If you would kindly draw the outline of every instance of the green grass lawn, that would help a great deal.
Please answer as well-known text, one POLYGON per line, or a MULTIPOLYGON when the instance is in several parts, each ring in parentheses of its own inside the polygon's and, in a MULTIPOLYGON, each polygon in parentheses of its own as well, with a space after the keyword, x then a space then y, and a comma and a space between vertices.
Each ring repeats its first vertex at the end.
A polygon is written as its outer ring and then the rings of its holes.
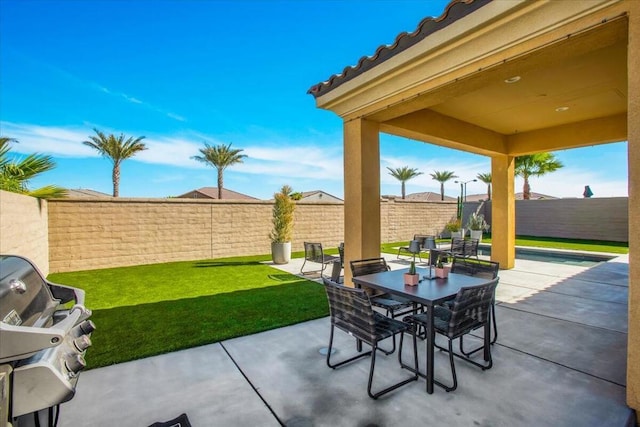
POLYGON ((181 262, 53 274, 47 278, 53 282, 81 288, 86 291, 86 306, 94 312, 91 318, 98 327, 91 337, 93 345, 88 351, 86 360, 90 369, 220 341, 327 316, 328 306, 324 288, 318 284, 260 263, 259 260, 271 258, 267 256, 181 262))
MULTIPOLYGON (((169 263, 52 274, 47 278, 53 282, 81 288, 86 291, 85 305, 93 311, 92 319, 97 327, 91 338, 94 344, 88 351, 87 360, 90 369, 215 342, 294 324, 328 315, 328 306, 323 286, 260 263, 270 259, 270 255, 255 256, 169 263)), ((520 237, 515 242, 519 245, 619 253, 628 253, 628 245, 619 243, 520 237)), ((396 254, 398 247, 409 242, 394 242, 381 245, 382 252, 396 254)), ((337 248, 328 248, 326 253, 337 254, 337 248)), ((302 257, 304 252, 294 252, 292 257, 302 257)), ((490 238, 483 238, 483 242, 490 242, 490 238)))

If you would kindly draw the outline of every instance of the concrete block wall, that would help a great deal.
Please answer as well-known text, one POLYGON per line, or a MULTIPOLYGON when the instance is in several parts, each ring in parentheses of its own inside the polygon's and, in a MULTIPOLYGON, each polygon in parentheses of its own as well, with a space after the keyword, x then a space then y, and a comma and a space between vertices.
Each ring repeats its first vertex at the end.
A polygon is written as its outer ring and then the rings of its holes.
MULTIPOLYGON (((612 241, 621 242, 629 242, 628 205, 628 197, 614 197, 612 198, 589 198, 529 200, 516 200, 515 212, 516 216, 516 235, 529 236, 612 241)), ((479 213, 484 213, 487 222, 491 223, 491 202, 481 202, 479 213)), ((479 207, 479 202, 465 204, 465 217, 479 207)))
POLYGON ((18 255, 28 258, 40 269, 45 276, 49 274, 49 254, 48 231, 47 201, 15 193, 0 190, 0 254, 10 255, 18 255))
POLYGON ((522 200, 516 201, 516 235, 522 235, 547 237, 574 238, 628 242, 628 198, 613 198, 558 199, 544 200, 522 200))
MULTIPOLYGON (((267 201, 229 201, 190 199, 60 199, 47 202, 14 193, 0 192, 0 252, 20 254, 29 258, 45 273, 84 270, 154 263, 270 253, 270 240, 272 203, 267 201)), ((516 201, 517 234, 601 240, 628 241, 627 198, 569 199, 516 201)), ((441 234, 444 226, 456 213, 456 202, 410 202, 397 199, 381 201, 381 237, 383 242, 407 241, 415 234, 441 234)), ((303 251, 303 241, 321 242, 326 247, 335 247, 344 239, 344 204, 299 202, 296 209, 292 251, 303 251)), ((491 203, 486 203, 481 208, 490 224, 491 218, 491 203)), ((479 206, 468 202, 465 206, 465 217, 479 206)))
MULTIPOLYGON (((52 272, 72 271, 154 263, 270 253, 270 240, 272 203, 265 201, 232 201, 177 199, 66 199, 54 200, 49 203, 49 220, 50 263, 52 272)), ((383 219, 382 230, 383 241, 408 240, 414 233, 432 233, 441 229, 455 211, 455 204, 400 202, 382 202, 381 211, 383 219)), ((333 203, 311 203, 299 202, 296 207, 292 251, 303 251, 303 241, 321 242, 326 247, 336 247, 344 238, 344 205, 333 203)))
POLYGON ((456 214, 457 206, 456 202, 416 202, 399 199, 390 199, 381 202, 381 238, 382 242, 392 242, 410 240, 414 234, 433 235, 437 236, 443 233, 445 224, 452 218, 455 218, 456 214))

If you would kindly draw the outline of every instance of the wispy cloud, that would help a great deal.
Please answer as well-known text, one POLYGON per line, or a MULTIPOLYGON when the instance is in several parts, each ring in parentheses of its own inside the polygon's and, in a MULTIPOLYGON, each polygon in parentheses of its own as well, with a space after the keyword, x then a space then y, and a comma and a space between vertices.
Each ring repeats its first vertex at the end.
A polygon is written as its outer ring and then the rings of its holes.
MULTIPOLYGON (((399 167, 408 166, 412 168, 416 168, 421 174, 407 182, 407 192, 417 192, 432 191, 438 193, 440 192, 440 183, 432 178, 430 174, 436 171, 452 171, 461 179, 467 181, 475 178, 479 172, 490 170, 490 161, 488 158, 479 160, 474 159, 468 160, 461 160, 459 156, 454 156, 426 159, 417 159, 414 157, 399 157, 385 156, 381 158, 381 184, 388 186, 385 188, 394 188, 393 185, 398 185, 398 190, 400 184, 398 180, 391 176, 387 167, 394 169, 399 167)), ((451 195, 451 193, 458 194, 458 184, 454 183, 455 178, 445 183, 445 194, 451 195)), ((477 189, 475 183, 469 183, 467 187, 468 194, 484 191, 484 184, 478 182, 477 189)))
POLYGON ((38 153, 61 157, 97 157, 100 155, 96 151, 81 143, 88 139, 88 133, 86 129, 55 127, 51 127, 28 124, 19 124, 2 121, 0 125, 2 135, 16 139, 20 142, 12 145, 11 151, 25 154, 38 153))
MULTIPOLYGON (((607 176, 596 171, 586 170, 568 166, 565 167, 555 172, 539 177, 530 177, 529 182, 531 187, 531 191, 558 197, 574 197, 581 198, 584 190, 584 185, 589 185, 595 196, 596 197, 615 197, 628 196, 628 180, 611 179, 607 176)), ((518 177, 515 182, 516 192, 522 191, 523 184, 523 180, 518 177)))
POLYGON ((157 112, 177 121, 185 122, 187 120, 182 116, 150 103, 143 101, 136 97, 123 92, 111 89, 96 82, 84 79, 73 74, 59 67, 47 63, 43 65, 57 74, 74 83, 83 87, 86 87, 107 95, 120 98, 129 103, 135 104, 150 110, 157 112))
MULTIPOLYGON (((297 179, 307 179, 342 180, 343 168, 342 149, 325 147, 321 143, 286 141, 276 147, 267 145, 237 145, 248 156, 243 163, 232 167, 235 173, 297 179)), ((85 128, 50 127, 27 124, 17 124, 9 122, 0 122, 3 136, 11 136, 20 142, 12 147, 12 151, 28 154, 35 152, 63 157, 95 157, 100 156, 96 151, 82 144, 91 133, 85 128)), ((139 153, 131 160, 152 164, 174 166, 190 169, 208 169, 206 165, 191 158, 199 153, 199 149, 204 147, 204 141, 211 145, 216 145, 225 143, 214 138, 198 134, 186 136, 159 136, 147 135, 144 141, 148 149, 139 153)), ((123 132, 133 136, 138 134, 131 132, 123 132)), ((104 132, 113 132, 104 128, 104 132)))
MULTIPOLYGON (((341 144, 326 142, 335 136, 317 135, 308 136, 299 140, 282 138, 269 135, 268 142, 252 136, 252 143, 234 142, 233 147, 241 148, 247 157, 242 164, 235 165, 227 171, 239 182, 252 182, 254 187, 268 186, 274 188, 286 181, 300 188, 332 186, 340 191, 343 175, 343 153, 341 144)), ((490 171, 490 159, 479 156, 467 157, 453 153, 446 156, 430 158, 386 155, 381 158, 380 173, 382 194, 399 194, 399 182, 388 173, 387 166, 394 168, 404 166, 415 167, 424 173, 407 182, 407 192, 431 191, 440 192, 440 185, 429 175, 434 171, 450 170, 466 181, 475 178, 478 173, 490 171)), ((37 152, 58 157, 90 158, 100 156, 96 151, 82 144, 93 133, 89 129, 97 126, 87 123, 83 128, 46 126, 0 122, 1 135, 17 139, 20 143, 12 145, 12 151, 25 154, 37 152)), ((628 184, 626 180, 610 179, 605 171, 589 170, 566 166, 560 170, 542 177, 531 178, 532 191, 559 197, 581 197, 585 185, 590 185, 596 197, 628 196, 628 184)), ((148 164, 184 168, 185 174, 190 170, 210 170, 209 166, 192 159, 204 145, 204 141, 213 146, 229 142, 195 132, 186 135, 160 136, 148 134, 144 142, 149 149, 139 153, 131 160, 148 164)), ((181 181, 184 177, 174 169, 164 171, 159 167, 154 182, 181 181)), ((467 185, 467 194, 484 193, 487 187, 482 182, 472 182, 467 185)), ((450 180, 445 186, 446 195, 459 195, 459 185, 450 180)), ((517 192, 522 190, 522 179, 516 178, 515 187, 517 192)), ((127 135, 138 136, 138 133, 124 131, 127 135)), ((101 128, 106 132, 117 132, 112 130, 101 128)))

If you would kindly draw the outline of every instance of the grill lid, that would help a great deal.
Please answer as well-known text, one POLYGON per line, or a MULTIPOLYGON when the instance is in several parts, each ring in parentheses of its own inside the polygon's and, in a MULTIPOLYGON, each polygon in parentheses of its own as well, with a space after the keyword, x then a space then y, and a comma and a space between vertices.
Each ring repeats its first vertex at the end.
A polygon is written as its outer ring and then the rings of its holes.
POLYGON ((47 327, 52 324, 52 317, 60 301, 54 298, 44 279, 35 266, 25 259, 20 257, 3 254, 0 258, 0 322, 14 326, 47 327))

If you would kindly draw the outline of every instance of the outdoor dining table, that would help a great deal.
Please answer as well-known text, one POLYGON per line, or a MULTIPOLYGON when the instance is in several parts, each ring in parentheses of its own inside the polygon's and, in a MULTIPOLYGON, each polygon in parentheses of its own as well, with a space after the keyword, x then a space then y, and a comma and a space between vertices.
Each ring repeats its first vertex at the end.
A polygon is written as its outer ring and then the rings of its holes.
MULTIPOLYGON (((429 394, 433 394, 434 382, 434 350, 435 336, 433 307, 447 300, 453 299, 461 288, 466 287, 484 285, 492 280, 488 279, 453 273, 449 273, 447 278, 429 278, 429 268, 417 268, 416 272, 421 276, 420 284, 413 286, 404 284, 403 274, 409 269, 401 269, 353 277, 354 284, 359 287, 363 286, 375 289, 394 295, 400 296, 410 300, 416 304, 423 304, 427 311, 427 328, 426 332, 427 346, 426 389, 429 394)), ((488 361, 490 357, 489 345, 487 341, 489 331, 485 330, 484 360, 488 361)))

